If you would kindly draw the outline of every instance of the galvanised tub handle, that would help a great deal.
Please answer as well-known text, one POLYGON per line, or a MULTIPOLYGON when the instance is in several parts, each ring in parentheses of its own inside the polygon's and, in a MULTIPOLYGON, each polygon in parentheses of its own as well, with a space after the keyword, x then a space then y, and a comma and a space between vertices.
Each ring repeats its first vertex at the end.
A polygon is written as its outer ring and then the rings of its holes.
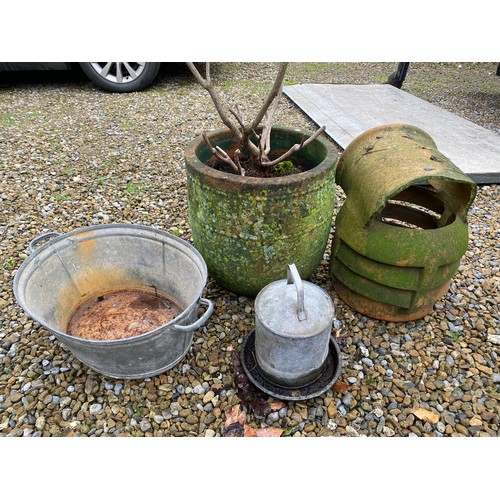
POLYGON ((49 232, 34 238, 29 244, 29 250, 31 254, 35 251, 35 245, 41 241, 54 237, 62 235, 60 234, 62 233, 54 232, 49 232))
POLYGON ((190 332, 196 330, 200 327, 206 322, 213 312, 214 308, 214 304, 209 300, 204 298, 200 298, 199 303, 204 305, 208 308, 203 315, 196 321, 190 325, 172 325, 172 329, 181 332, 190 332))

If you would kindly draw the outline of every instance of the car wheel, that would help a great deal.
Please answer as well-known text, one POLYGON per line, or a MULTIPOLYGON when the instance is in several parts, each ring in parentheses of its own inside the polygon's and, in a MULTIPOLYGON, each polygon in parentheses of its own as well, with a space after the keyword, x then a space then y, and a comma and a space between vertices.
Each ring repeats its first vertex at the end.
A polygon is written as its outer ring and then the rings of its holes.
POLYGON ((112 92, 132 92, 142 90, 150 85, 156 77, 160 68, 160 62, 81 62, 79 65, 88 78, 97 86, 105 90, 112 92))

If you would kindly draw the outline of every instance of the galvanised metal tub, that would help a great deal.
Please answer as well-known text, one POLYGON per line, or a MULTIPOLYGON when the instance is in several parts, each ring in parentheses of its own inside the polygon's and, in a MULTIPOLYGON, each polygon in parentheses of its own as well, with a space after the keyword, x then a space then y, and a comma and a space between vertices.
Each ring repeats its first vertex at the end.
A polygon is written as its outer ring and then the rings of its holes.
POLYGON ((66 234, 48 233, 36 238, 30 245, 31 254, 20 267, 14 279, 14 295, 26 313, 48 330, 83 363, 98 372, 113 378, 138 379, 156 375, 176 365, 185 355, 191 344, 194 331, 202 326, 213 312, 213 303, 201 297, 207 278, 206 264, 197 250, 187 242, 166 232, 145 226, 129 224, 109 224, 82 228, 66 234), (75 311, 87 301, 117 290, 131 290, 157 293, 174 301, 183 311, 168 323, 143 334, 114 340, 93 340, 71 336, 66 333, 68 324, 75 311), (198 308, 201 303, 207 309, 198 320, 198 308), (37 243, 50 237, 54 238, 37 248, 37 243))

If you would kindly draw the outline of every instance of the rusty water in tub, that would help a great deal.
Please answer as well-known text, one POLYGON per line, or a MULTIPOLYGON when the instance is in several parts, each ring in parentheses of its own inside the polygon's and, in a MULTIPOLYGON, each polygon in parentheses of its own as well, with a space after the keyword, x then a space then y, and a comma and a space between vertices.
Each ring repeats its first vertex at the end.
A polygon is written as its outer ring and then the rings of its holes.
POLYGON ((122 290, 105 294, 86 302, 72 315, 67 328, 67 334, 77 337, 92 340, 113 340, 133 337, 153 330, 168 323, 181 313, 182 309, 170 299, 157 293, 132 290, 122 290))

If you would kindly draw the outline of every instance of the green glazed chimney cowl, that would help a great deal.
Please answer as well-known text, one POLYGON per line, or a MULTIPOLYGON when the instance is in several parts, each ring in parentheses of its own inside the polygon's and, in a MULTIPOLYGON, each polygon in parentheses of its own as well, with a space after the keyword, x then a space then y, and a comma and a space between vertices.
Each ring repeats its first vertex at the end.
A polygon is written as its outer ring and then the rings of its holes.
POLYGON ((432 311, 434 302, 446 294, 468 244, 467 212, 475 198, 477 187, 474 182, 438 150, 432 138, 424 131, 414 126, 402 124, 390 124, 370 129, 351 142, 339 160, 336 172, 336 181, 346 193, 346 201, 337 214, 329 270, 335 290, 344 302, 360 313, 373 318, 389 321, 410 321, 423 317, 432 311))

